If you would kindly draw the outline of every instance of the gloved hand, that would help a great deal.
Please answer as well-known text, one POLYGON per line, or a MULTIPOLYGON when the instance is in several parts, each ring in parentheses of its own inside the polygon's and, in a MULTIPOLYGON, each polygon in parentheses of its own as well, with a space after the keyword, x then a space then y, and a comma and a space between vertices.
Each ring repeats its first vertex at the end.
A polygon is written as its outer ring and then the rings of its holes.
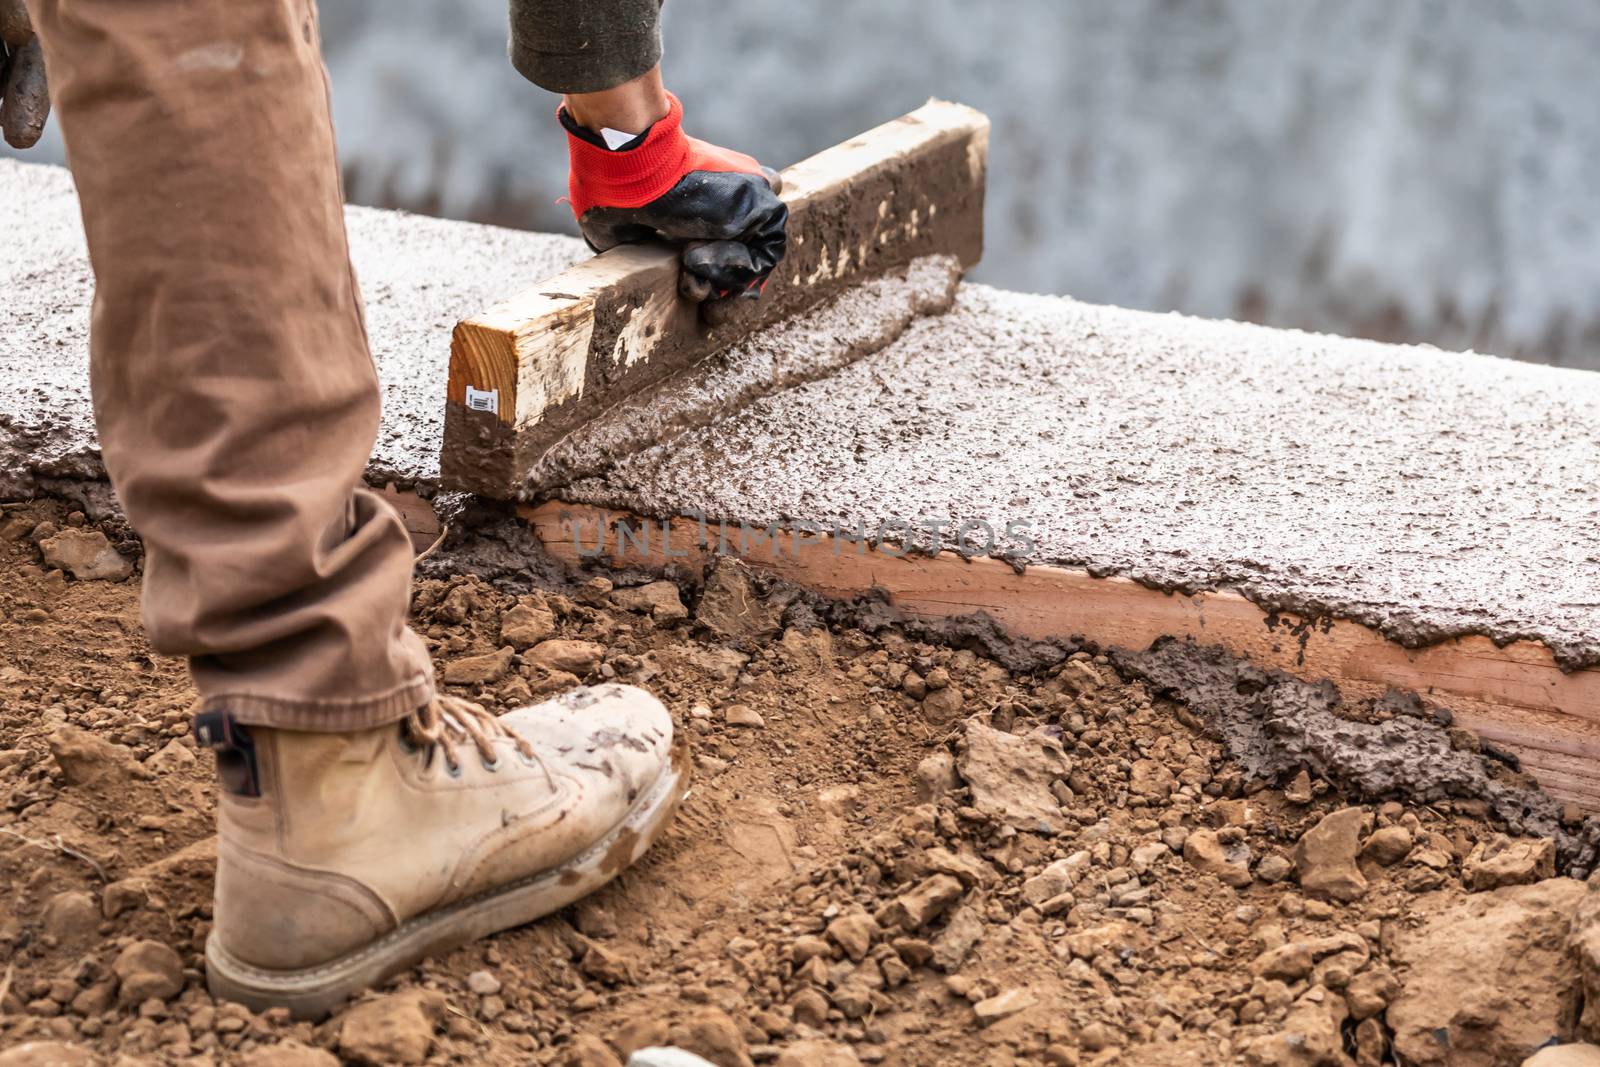
POLYGON ((669 93, 670 112, 637 137, 613 151, 598 134, 577 124, 563 107, 557 114, 568 135, 571 168, 568 188, 571 205, 585 239, 596 252, 657 237, 683 244, 679 289, 686 297, 712 305, 733 299, 757 297, 786 251, 787 208, 777 196, 782 180, 750 157, 688 137, 681 129, 682 105, 669 93))
POLYGON ((22 0, 0 0, 0 129, 6 142, 16 148, 23 149, 33 146, 41 135, 50 109, 42 51, 22 0))

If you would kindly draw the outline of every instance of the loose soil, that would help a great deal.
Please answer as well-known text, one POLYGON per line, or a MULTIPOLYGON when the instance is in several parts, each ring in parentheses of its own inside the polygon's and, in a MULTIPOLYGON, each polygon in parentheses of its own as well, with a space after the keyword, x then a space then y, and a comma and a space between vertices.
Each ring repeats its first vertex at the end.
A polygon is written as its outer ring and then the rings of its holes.
MULTIPOLYGON (((317 1025, 214 1001, 204 990, 201 954, 211 911, 212 767, 187 736, 191 692, 182 663, 150 652, 139 626, 137 581, 79 581, 45 565, 36 542, 86 520, 55 502, 30 502, 0 512, 0 1063, 220 1064, 437 1063, 614 1065, 640 1046, 674 1042, 719 1064, 1373 1064, 1393 1062, 1395 1039, 1412 1062, 1518 1063, 1544 1041, 1573 1038, 1584 1003, 1579 958, 1566 949, 1566 927, 1586 887, 1557 873, 1549 838, 1504 836, 1507 825, 1481 800, 1417 803, 1350 796, 1303 768, 1270 783, 1247 774, 1195 711, 1085 650, 1034 670, 1008 670, 981 645, 929 644, 895 626, 822 623, 804 601, 724 575, 714 598, 688 587, 613 588, 605 577, 531 590, 460 573, 418 579, 414 612, 444 674, 488 679, 450 689, 504 711, 584 680, 621 679, 657 692, 695 746, 697 781, 672 831, 640 864, 578 907, 426 963, 337 1017, 317 1025), (600 646, 587 679, 541 667, 534 650, 471 661, 504 647, 503 620, 551 617, 556 637, 600 646), (1545 961, 1511 979, 1494 968, 1509 959, 1545 961), (1482 955, 1450 967, 1455 949, 1482 955)), ((109 540, 135 560, 138 544, 112 527, 109 540)))

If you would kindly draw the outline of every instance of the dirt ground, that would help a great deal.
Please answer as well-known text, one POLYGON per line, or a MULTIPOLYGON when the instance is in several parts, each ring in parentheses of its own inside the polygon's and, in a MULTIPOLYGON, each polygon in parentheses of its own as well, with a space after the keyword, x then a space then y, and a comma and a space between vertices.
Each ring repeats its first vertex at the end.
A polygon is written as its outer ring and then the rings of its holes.
MULTIPOLYGON (((896 629, 817 625, 803 605, 727 569, 707 591, 661 585, 614 589, 604 578, 517 595, 465 574, 416 582, 415 616, 452 691, 504 710, 584 680, 618 678, 656 691, 694 743, 697 780, 674 828, 641 864, 580 906, 425 964, 331 1020, 313 1025, 214 1001, 203 988, 202 949, 210 918, 212 768, 187 735, 190 691, 182 664, 150 652, 139 626, 137 579, 78 580, 47 564, 39 545, 85 521, 56 502, 33 502, 0 513, 0 1051, 0 1065, 60 1063, 310 1065, 336 1062, 615 1065, 640 1046, 675 1042, 723 1067, 876 1064, 1517 1064, 1541 1045, 1579 1034, 1588 957, 1568 941, 1593 905, 1582 882, 1557 876, 1549 840, 1505 837, 1471 799, 1431 805, 1344 796, 1303 772, 1282 782, 1249 781, 1192 712, 1084 651, 1033 671, 1010 671, 982 650, 919 642, 896 629), (586 679, 542 667, 537 643, 512 639, 530 618, 554 623, 547 637, 593 643, 586 679)), ((138 544, 112 527, 109 542, 136 561, 138 544)))

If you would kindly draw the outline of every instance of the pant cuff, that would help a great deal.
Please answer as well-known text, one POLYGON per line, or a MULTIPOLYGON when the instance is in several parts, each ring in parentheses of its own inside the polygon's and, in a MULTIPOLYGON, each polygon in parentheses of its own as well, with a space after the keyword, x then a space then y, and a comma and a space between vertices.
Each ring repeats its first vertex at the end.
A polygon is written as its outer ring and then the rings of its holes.
POLYGON ((331 700, 289 699, 249 693, 211 693, 199 702, 198 712, 227 712, 240 724, 306 732, 345 733, 375 729, 400 720, 433 699, 435 691, 431 673, 423 673, 385 692, 360 698, 331 700))

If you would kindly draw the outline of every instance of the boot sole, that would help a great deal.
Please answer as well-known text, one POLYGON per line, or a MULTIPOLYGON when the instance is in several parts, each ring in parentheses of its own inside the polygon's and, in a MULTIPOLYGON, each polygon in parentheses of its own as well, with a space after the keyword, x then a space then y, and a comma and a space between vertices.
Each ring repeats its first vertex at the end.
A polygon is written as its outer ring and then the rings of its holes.
POLYGON ((377 941, 344 956, 312 968, 290 971, 267 970, 251 966, 228 953, 213 933, 206 946, 207 984, 212 996, 239 1003, 256 1012, 286 1007, 296 1019, 321 1019, 350 999, 429 957, 553 913, 605 885, 644 854, 667 827, 687 790, 689 779, 687 754, 675 745, 671 760, 649 792, 638 799, 626 817, 604 837, 566 863, 487 893, 411 919, 377 941))

